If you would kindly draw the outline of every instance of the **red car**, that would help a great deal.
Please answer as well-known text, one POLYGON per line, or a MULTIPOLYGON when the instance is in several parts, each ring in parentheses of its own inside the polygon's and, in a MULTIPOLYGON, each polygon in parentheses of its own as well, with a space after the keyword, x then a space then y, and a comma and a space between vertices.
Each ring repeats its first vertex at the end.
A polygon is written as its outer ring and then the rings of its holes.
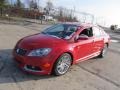
POLYGON ((90 24, 57 24, 53 26, 49 28, 48 28, 42 32, 34 35, 28 36, 20 40, 16 45, 13 52, 14 60, 17 62, 18 66, 24 71, 33 74, 41 75, 54 73, 56 75, 62 75, 66 73, 69 70, 70 66, 79 62, 87 60, 91 58, 99 56, 100 58, 104 57, 106 52, 109 45, 110 38, 108 34, 101 28, 99 26, 95 26, 90 24))

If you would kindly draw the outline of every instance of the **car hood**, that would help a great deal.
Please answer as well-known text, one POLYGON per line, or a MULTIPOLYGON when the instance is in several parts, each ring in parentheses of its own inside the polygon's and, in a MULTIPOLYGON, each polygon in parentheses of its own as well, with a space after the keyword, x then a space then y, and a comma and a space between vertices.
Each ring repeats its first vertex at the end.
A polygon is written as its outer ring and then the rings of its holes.
POLYGON ((49 35, 41 34, 36 34, 34 35, 33 35, 26 37, 19 41, 19 42, 17 46, 22 48, 29 49, 33 49, 37 48, 35 49, 39 48, 43 48, 47 47, 45 48, 54 47, 55 45, 62 44, 66 43, 66 41, 62 39, 49 35))

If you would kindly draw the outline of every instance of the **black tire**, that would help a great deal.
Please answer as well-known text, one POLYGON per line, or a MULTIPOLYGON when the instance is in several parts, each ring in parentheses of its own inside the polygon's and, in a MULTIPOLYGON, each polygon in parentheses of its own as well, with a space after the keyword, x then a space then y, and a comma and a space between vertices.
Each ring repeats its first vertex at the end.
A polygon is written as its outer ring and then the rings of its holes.
POLYGON ((101 51, 100 55, 97 57, 101 58, 104 58, 106 56, 108 48, 108 46, 109 45, 105 44, 103 49, 101 51))
POLYGON ((54 64, 53 73, 56 76, 64 75, 69 69, 70 67, 72 62, 72 58, 71 55, 67 53, 65 53, 60 56, 57 61, 55 62, 55 64, 54 64), (59 69, 61 69, 61 66, 63 70, 66 70, 63 73, 62 70, 61 70, 61 73, 59 69), (67 57, 66 60, 63 60, 63 58, 67 57), (67 58, 69 59, 67 60, 67 58), (64 63, 64 66, 63 63, 64 63), (65 65, 66 62, 66 65, 65 65), (65 67, 63 68, 63 67, 65 67), (60 68, 58 69, 58 68, 60 68), (64 62, 63 62, 64 61, 64 62))

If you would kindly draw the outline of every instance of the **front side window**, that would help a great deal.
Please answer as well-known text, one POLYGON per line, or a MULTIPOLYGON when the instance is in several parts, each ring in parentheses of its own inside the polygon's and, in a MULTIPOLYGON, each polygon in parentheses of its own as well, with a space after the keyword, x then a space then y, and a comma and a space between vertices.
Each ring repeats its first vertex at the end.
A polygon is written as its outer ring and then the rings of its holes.
POLYGON ((93 35, 93 33, 92 28, 87 28, 83 30, 79 35, 80 36, 81 35, 85 35, 89 37, 92 37, 93 35))
POLYGON ((57 24, 59 25, 55 25, 49 28, 48 28, 41 33, 43 34, 52 35, 57 37, 65 39, 69 39, 73 34, 74 33, 77 31, 77 26, 76 25, 62 24, 57 24))

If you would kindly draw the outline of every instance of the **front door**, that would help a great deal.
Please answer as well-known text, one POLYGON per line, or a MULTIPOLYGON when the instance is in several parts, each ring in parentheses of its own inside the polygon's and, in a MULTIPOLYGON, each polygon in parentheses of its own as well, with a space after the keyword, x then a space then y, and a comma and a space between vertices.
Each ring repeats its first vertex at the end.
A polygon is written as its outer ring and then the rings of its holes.
POLYGON ((77 61, 82 61, 89 57, 92 53, 93 49, 93 39, 92 28, 89 28, 82 30, 82 32, 80 32, 79 37, 81 35, 85 35, 89 38, 87 39, 83 40, 85 39, 81 40, 81 39, 76 42, 75 46, 77 58, 77 61))

